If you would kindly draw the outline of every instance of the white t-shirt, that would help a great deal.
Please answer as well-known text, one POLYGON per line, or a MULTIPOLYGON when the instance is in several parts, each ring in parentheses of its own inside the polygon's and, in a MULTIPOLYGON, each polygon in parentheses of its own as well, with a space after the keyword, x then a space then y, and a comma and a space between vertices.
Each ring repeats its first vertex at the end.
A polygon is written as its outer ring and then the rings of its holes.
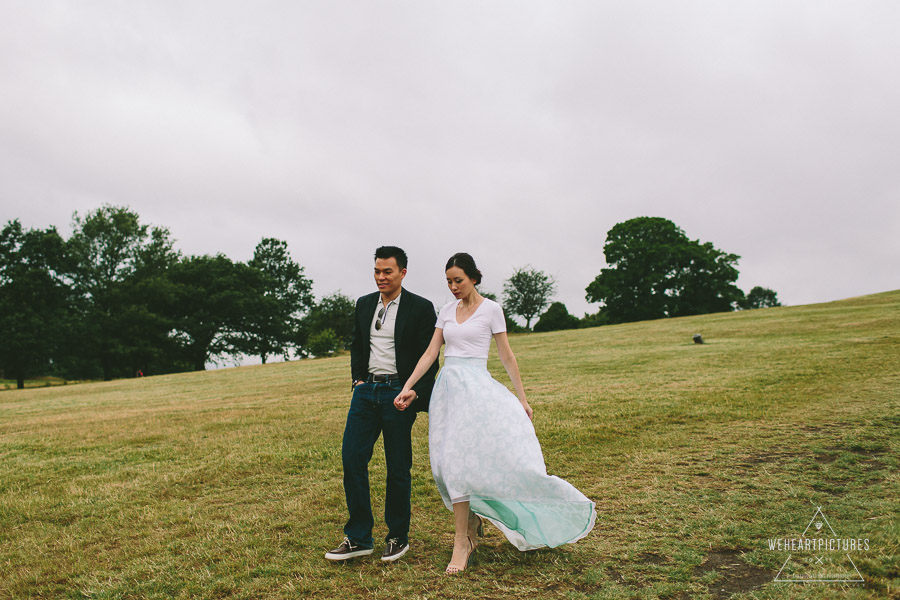
POLYGON ((380 298, 370 326, 370 343, 369 374, 397 374, 394 337, 396 318, 402 293, 385 307, 380 298), (386 309, 379 319, 379 313, 383 307, 386 309), (381 322, 382 326, 376 330, 376 322, 381 322))
POLYGON ((440 311, 435 327, 443 329, 443 335, 446 345, 444 357, 463 357, 488 358, 491 339, 494 334, 506 331, 505 319, 502 308, 497 302, 484 298, 473 314, 460 325, 456 320, 456 309, 461 300, 455 300, 445 305, 440 311))

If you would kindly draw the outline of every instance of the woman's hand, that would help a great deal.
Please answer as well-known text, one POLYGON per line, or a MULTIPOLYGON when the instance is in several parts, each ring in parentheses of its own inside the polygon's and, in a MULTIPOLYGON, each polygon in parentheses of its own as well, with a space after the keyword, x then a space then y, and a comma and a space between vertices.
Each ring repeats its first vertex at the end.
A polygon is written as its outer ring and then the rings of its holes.
POLYGON ((527 415, 530 420, 533 420, 533 411, 526 399, 521 399, 520 401, 527 415))
POLYGON ((394 405, 398 410, 402 411, 409 407, 409 406, 417 397, 417 393, 413 390, 403 390, 394 400, 394 405))

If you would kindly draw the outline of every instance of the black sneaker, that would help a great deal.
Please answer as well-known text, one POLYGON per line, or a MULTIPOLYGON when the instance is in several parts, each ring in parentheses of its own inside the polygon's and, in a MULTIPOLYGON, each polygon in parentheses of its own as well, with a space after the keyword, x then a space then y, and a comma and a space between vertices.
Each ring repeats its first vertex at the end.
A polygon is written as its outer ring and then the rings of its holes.
POLYGON ((399 538, 393 538, 388 540, 384 551, 381 560, 387 562, 392 562, 402 557, 409 549, 409 543, 400 543, 399 538))
POLYGON ((373 550, 372 548, 365 548, 358 545, 354 545, 346 536, 342 543, 336 548, 325 554, 325 558, 334 561, 341 561, 360 556, 372 554, 373 550))

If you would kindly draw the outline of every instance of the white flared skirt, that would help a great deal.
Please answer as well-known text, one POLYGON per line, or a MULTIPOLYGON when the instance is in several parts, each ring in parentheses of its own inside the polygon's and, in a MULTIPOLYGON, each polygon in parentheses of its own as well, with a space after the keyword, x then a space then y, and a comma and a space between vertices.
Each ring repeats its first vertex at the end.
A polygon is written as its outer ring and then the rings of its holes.
POLYGON ((451 511, 453 503, 468 501, 472 511, 493 523, 519 551, 558 546, 584 538, 593 528, 596 517, 595 504, 565 480, 547 474, 540 446, 532 424, 516 396, 489 374, 486 359, 448 357, 434 386, 429 409, 429 452, 433 475, 444 503, 451 511))

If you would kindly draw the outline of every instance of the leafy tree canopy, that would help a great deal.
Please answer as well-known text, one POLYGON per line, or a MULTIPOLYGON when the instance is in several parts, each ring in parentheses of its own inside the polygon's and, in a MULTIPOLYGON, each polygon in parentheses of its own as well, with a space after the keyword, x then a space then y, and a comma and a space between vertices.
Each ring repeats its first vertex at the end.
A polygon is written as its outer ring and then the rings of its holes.
POLYGON ((773 290, 759 286, 755 286, 751 290, 741 304, 741 308, 746 309, 753 309, 782 306, 778 300, 776 292, 773 290))
MULTIPOLYGON (((156 362, 167 354, 168 321, 149 307, 156 299, 160 287, 156 285, 178 259, 168 229, 161 227, 151 227, 141 223, 137 213, 125 207, 105 205, 82 216, 76 213, 73 218, 73 233, 67 242, 68 271, 78 303, 75 307, 81 317, 71 332, 80 354, 99 364, 104 379, 133 375, 138 368, 147 368, 150 362, 156 362)), ((69 352, 76 363, 83 360, 69 352)))
POLYGON ((534 328, 535 332, 562 330, 569 329, 574 329, 580 327, 580 320, 569 313, 565 305, 561 302, 554 302, 540 318, 534 328))
POLYGON ((508 314, 523 317, 526 321, 526 328, 530 329, 530 322, 549 305, 555 290, 555 283, 552 277, 529 266, 517 269, 514 273, 504 284, 504 309, 508 314))
POLYGON ((249 354, 259 355, 265 365, 268 356, 280 354, 286 359, 296 337, 301 319, 313 305, 312 283, 303 273, 304 269, 292 259, 286 242, 272 238, 263 238, 256 248, 249 266, 260 274, 259 298, 255 309, 248 316, 247 326, 244 332, 244 346, 249 354))
POLYGON ((64 259, 64 242, 54 228, 43 230, 24 230, 17 219, 6 224, 0 233, 0 341, 0 368, 17 379, 17 387, 23 388, 25 376, 48 371, 51 360, 55 358, 68 322, 70 292, 61 275, 64 259))
POLYGON ((353 299, 339 292, 335 292, 324 297, 310 309, 308 316, 302 322, 297 337, 297 344, 304 352, 308 350, 314 354, 321 355, 312 349, 312 338, 328 328, 337 338, 337 346, 332 350, 341 349, 349 349, 352 340, 353 324, 355 313, 355 303, 353 299))
POLYGON ((608 233, 604 251, 608 265, 586 289, 588 302, 600 302, 611 323, 618 323, 734 310, 743 297, 743 292, 733 284, 739 276, 736 267, 739 256, 717 250, 712 244, 688 239, 682 230, 669 220, 657 217, 639 217, 615 225, 608 233))
POLYGON ((73 233, 67 243, 67 251, 71 261, 70 268, 75 287, 85 295, 100 296, 117 283, 123 281, 140 269, 152 267, 161 271, 169 266, 176 257, 169 231, 165 228, 141 224, 139 215, 128 208, 105 205, 82 217, 76 212, 73 218, 73 233))
POLYGON ((334 353, 341 345, 341 340, 333 329, 327 328, 315 333, 310 337, 308 347, 310 352, 317 357, 323 357, 334 353))
POLYGON ((173 301, 170 307, 175 337, 181 345, 194 370, 204 370, 206 363, 227 355, 235 355, 245 350, 245 341, 241 334, 246 330, 248 316, 258 309, 259 302, 260 276, 258 271, 242 263, 235 263, 222 254, 212 256, 194 256, 180 261, 170 271, 170 278, 173 285, 173 301))

